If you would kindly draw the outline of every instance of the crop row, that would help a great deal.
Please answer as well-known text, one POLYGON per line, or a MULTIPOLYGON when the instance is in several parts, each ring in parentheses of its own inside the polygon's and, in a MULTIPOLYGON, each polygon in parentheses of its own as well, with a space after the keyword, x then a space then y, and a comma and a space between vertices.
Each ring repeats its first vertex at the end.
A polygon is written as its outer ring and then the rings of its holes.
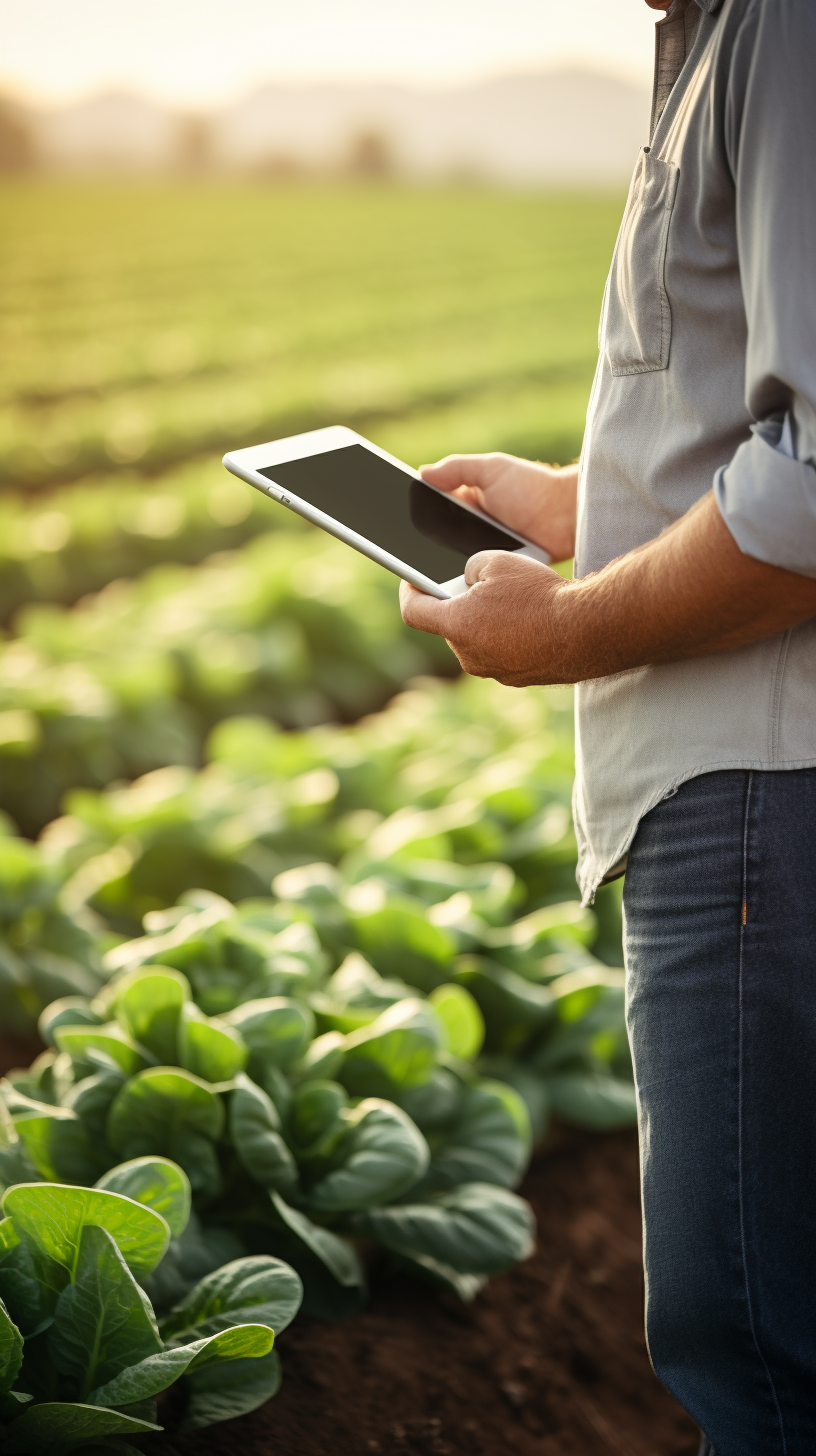
POLYGON ((460 406, 480 394, 567 386, 585 401, 595 355, 594 322, 615 205, 607 199, 510 198, 475 192, 449 195, 399 191, 344 193, 323 189, 204 189, 170 199, 162 189, 143 193, 35 188, 15 192, 14 226, 4 242, 0 310, 15 369, 0 378, 0 481, 40 486, 135 462, 154 470, 195 453, 342 419, 375 429, 379 423, 460 406), (42 209, 57 205, 62 219, 58 248, 47 229, 36 231, 42 209))
MULTIPOLYGON (((338 870, 319 862, 284 871, 268 895, 233 905, 209 891, 190 890, 176 906, 146 915, 143 936, 104 947, 74 911, 75 935, 86 935, 84 979, 43 1011, 38 1024, 49 1049, 1 1086, 0 1179, 7 1184, 0 1292, 10 1316, 5 1349, 10 1451, 70 1450, 89 1437, 156 1430, 156 1397, 183 1376, 183 1430, 247 1411, 274 1393, 280 1380, 270 1332, 284 1327, 300 1306, 323 1317, 353 1314, 365 1301, 368 1272, 388 1264, 471 1299, 491 1275, 528 1256, 534 1231, 531 1209, 514 1191, 552 1114, 585 1127, 627 1126, 635 1112, 624 1026, 622 974, 595 961, 585 946, 594 934, 593 914, 569 902, 513 918, 523 891, 509 866, 415 857, 428 841, 394 842, 352 853, 338 870), (127 1336, 114 1336, 127 1309, 127 1336)), ((31 910, 31 890, 18 875, 18 919, 31 910)), ((6 859, 6 909, 14 895, 6 859)))
POLYGON ((221 554, 197 569, 166 565, 133 582, 117 581, 71 610, 54 605, 30 605, 17 616, 17 636, 0 645, 0 805, 26 834, 34 834, 58 813, 63 794, 73 786, 101 787, 166 764, 198 764, 207 731, 229 713, 258 712, 291 726, 355 717, 378 706, 416 673, 454 670, 455 661, 442 640, 408 631, 400 622, 394 578, 320 533, 289 530, 263 535, 233 555, 221 554))

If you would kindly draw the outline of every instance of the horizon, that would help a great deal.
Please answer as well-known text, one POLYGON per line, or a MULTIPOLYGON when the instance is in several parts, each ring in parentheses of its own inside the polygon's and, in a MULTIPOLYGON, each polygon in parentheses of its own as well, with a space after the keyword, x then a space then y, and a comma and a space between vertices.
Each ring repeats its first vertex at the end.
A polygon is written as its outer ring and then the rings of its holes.
POLYGON ((305 85, 390 86, 432 91, 460 89, 523 74, 533 75, 579 70, 642 86, 650 84, 655 14, 633 0, 501 0, 349 0, 341 23, 333 0, 302 0, 294 20, 286 0, 234 0, 228 11, 221 0, 121 0, 113 14, 107 0, 75 0, 69 10, 55 0, 29 0, 23 8, 11 0, 0 0, 0 32, 3 42, 0 91, 27 106, 55 108, 110 94, 126 94, 176 110, 219 111, 264 86, 301 87, 305 85))

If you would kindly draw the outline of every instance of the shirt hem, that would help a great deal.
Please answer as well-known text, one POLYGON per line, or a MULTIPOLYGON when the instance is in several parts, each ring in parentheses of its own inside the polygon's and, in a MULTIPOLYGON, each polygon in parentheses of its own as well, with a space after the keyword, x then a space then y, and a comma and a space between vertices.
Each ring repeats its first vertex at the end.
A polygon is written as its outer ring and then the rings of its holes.
POLYGON ((625 862, 642 818, 666 798, 673 794, 685 783, 706 773, 729 770, 782 771, 816 767, 816 755, 798 759, 787 759, 770 762, 765 758, 723 760, 707 762, 688 769, 670 779, 646 799, 630 822, 625 835, 615 850, 601 859, 592 850, 590 836, 581 822, 576 808, 574 812, 575 826, 579 849, 576 877, 581 894, 581 905, 587 907, 594 903, 596 893, 603 883, 619 876, 625 869, 625 862))

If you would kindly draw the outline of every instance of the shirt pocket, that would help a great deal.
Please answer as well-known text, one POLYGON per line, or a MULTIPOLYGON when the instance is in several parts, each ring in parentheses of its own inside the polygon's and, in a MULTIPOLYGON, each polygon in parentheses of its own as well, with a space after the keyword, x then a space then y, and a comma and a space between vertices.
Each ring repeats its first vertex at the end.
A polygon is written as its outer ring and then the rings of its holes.
POLYGON ((671 335, 671 310, 664 282, 664 273, 670 221, 678 183, 679 168, 644 149, 641 153, 633 177, 626 209, 616 245, 609 277, 605 311, 605 350, 613 376, 630 375, 664 369, 668 366, 671 335))

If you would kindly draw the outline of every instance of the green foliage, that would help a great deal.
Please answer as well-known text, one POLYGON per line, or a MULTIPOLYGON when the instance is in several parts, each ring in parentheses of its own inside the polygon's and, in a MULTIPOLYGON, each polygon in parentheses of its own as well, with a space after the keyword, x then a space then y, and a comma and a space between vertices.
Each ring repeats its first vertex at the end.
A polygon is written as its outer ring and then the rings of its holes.
POLYGON ((0 814, 0 1021, 5 1032, 12 1035, 30 1030, 44 1007, 62 996, 77 994, 91 998, 102 984, 101 966, 95 940, 98 923, 92 915, 66 912, 60 905, 59 892, 63 876, 58 866, 50 865, 34 846, 9 834, 7 823, 0 814))
POLYGON ((299 1308, 302 1288, 296 1272, 276 1258, 239 1258, 195 1284, 161 1324, 141 1283, 163 1262, 173 1232, 179 1243, 184 1237, 191 1192, 183 1171, 165 1160, 144 1158, 112 1169, 97 1188, 79 1188, 47 1182, 10 1187, 5 1193, 0 1231, 0 1427, 3 1450, 22 1453, 68 1452, 103 1438, 156 1431, 154 1398, 184 1376, 184 1428, 193 1428, 252 1409, 276 1390, 280 1371, 270 1356, 275 1331, 285 1328, 299 1308), (207 1400, 204 1371, 221 1398, 207 1400), (258 1362, 258 1374, 253 1380, 249 1368, 258 1362))

